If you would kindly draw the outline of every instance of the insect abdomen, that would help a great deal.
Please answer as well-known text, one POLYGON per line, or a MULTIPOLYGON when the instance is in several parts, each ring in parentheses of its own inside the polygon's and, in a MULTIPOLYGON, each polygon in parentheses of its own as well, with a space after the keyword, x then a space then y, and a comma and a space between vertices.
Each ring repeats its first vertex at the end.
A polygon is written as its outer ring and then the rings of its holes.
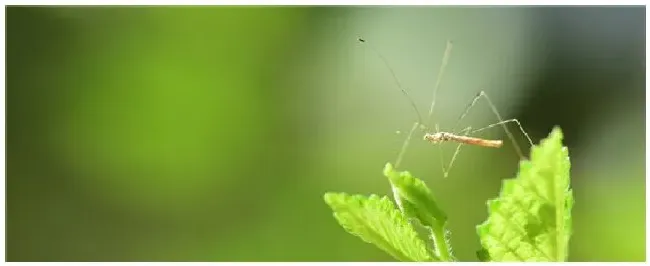
POLYGON ((503 145, 503 141, 501 140, 489 140, 477 138, 462 136, 453 136, 452 140, 469 145, 474 145, 486 147, 499 148, 503 145))

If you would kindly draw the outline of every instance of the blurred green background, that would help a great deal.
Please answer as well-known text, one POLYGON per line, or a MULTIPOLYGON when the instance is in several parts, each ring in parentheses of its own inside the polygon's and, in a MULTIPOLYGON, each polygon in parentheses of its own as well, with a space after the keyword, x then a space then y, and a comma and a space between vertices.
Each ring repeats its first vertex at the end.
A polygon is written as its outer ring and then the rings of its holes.
MULTIPOLYGON (((547 135, 555 124, 562 127, 571 156, 575 231, 570 244, 570 261, 645 261, 645 15, 643 7, 516 8, 512 7, 122 7, 46 8, 7 7, 7 195, 6 252, 8 261, 393 261, 378 249, 348 234, 336 222, 321 197, 326 191, 389 194, 389 184, 381 172, 385 162, 394 161, 405 134, 417 118, 407 99, 403 97, 377 55, 354 40, 362 35, 387 58, 422 112, 426 113, 447 39, 454 40, 454 50, 439 93, 434 118, 441 128, 449 131, 476 92, 484 88, 504 116, 519 118, 535 142, 547 135)), ((474 261, 479 244, 474 227, 487 218, 486 199, 497 196, 502 179, 515 177, 518 157, 509 142, 501 149, 464 148, 448 178, 443 180, 437 148, 416 138, 401 165, 428 183, 449 215, 454 249, 459 260, 474 261)), ((477 128, 497 121, 484 103, 479 103, 462 125, 477 128)), ((500 128, 480 133, 485 138, 506 138, 500 128)), ((444 150, 447 160, 454 147, 445 144, 444 150)))

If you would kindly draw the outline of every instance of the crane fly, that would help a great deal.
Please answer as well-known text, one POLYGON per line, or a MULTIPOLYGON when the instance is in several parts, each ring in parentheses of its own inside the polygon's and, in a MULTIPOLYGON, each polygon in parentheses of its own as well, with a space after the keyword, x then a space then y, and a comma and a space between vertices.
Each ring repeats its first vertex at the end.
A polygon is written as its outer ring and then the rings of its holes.
MULTIPOLYGON (((445 167, 442 149, 440 145, 440 158, 444 177, 447 177, 454 163, 462 145, 469 145, 493 148, 499 148, 503 146, 503 140, 492 140, 469 136, 468 135, 501 125, 520 158, 525 158, 513 135, 505 125, 509 123, 516 123, 519 129, 524 135, 532 147, 533 143, 528 134, 517 119, 503 119, 486 93, 481 90, 474 98, 459 118, 451 132, 441 131, 437 123, 435 125, 435 131, 430 130, 423 122, 422 117, 415 103, 402 85, 394 71, 390 66, 387 59, 376 49, 372 46, 363 38, 360 37, 356 39, 361 43, 370 47, 381 60, 390 72, 394 81, 404 96, 408 99, 418 118, 406 138, 399 153, 395 163, 395 168, 397 168, 401 162, 406 151, 413 133, 419 128, 424 134, 423 139, 433 144, 438 144, 446 142, 454 142, 458 143, 454 153, 449 164, 445 167), (475 130, 471 127, 467 127, 455 133, 453 133, 472 108, 480 99, 484 99, 499 122, 475 130)), ((441 83, 441 79, 447 66, 453 45, 449 40, 446 46, 446 48, 433 90, 432 100, 428 114, 427 121, 431 120, 436 101, 437 93, 441 83)))

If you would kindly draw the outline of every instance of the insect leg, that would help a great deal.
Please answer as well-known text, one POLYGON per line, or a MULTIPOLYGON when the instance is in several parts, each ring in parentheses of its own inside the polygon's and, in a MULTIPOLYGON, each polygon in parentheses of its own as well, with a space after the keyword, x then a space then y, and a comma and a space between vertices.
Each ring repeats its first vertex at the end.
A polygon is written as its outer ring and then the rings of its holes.
POLYGON ((452 42, 451 41, 447 41, 445 52, 443 56, 442 62, 437 76, 436 78, 436 82, 434 86, 432 100, 428 114, 426 122, 429 123, 431 119, 434 109, 436 101, 438 89, 439 89, 441 83, 441 79, 446 69, 451 53, 453 46, 452 42))
POLYGON ((524 131, 522 126, 520 122, 516 119, 510 119, 495 123, 482 128, 471 131, 470 134, 476 133, 481 131, 495 127, 495 126, 510 123, 516 123, 528 141, 531 146, 533 146, 533 143, 528 134, 524 131))
POLYGON ((512 122, 516 122, 520 130, 525 136, 531 145, 532 147, 532 141, 527 133, 520 124, 518 120, 514 119, 507 120, 503 120, 501 116, 497 110, 495 106, 487 95, 484 91, 480 91, 475 97, 472 101, 467 107, 464 112, 460 117, 455 127, 453 128, 457 128, 460 122, 469 112, 472 107, 477 103, 479 99, 483 98, 488 104, 491 110, 495 115, 500 122, 487 126, 489 127, 484 128, 474 131, 475 132, 479 131, 499 125, 502 126, 506 134, 511 141, 516 151, 520 158, 525 158, 519 146, 515 140, 513 135, 510 131, 505 124, 512 122))
MULTIPOLYGON (((455 151, 452 157, 448 166, 444 168, 444 163, 442 164, 443 170, 443 177, 448 177, 448 174, 451 169, 456 158, 460 151, 460 149, 463 144, 464 143, 459 143, 456 147, 455 151)), ((460 133, 464 133, 463 136, 467 136, 472 129, 472 127, 470 126, 460 131, 460 133)), ((441 158, 442 161, 442 149, 440 147, 441 158)))
POLYGON ((406 138, 399 153, 395 163, 395 168, 396 170, 399 166, 405 153, 408 146, 411 138, 416 129, 418 128, 419 124, 417 121, 413 126, 406 138))

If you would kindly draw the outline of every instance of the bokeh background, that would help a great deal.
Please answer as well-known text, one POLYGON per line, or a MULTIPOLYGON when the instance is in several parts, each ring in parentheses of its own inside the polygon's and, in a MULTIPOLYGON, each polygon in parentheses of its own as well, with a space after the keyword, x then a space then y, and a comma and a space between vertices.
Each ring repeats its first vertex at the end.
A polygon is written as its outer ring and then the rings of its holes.
MULTIPOLYGON (((6 252, 8 261, 393 261, 378 249, 348 234, 336 222, 321 197, 327 191, 389 195, 389 184, 381 173, 385 162, 393 162, 416 116, 409 102, 394 85, 390 73, 373 51, 355 41, 361 35, 387 59, 423 114, 427 111, 447 39, 455 44, 440 90, 433 121, 449 131, 473 96, 483 88, 491 97, 504 117, 518 117, 536 143, 557 124, 563 129, 572 160, 572 184, 576 201, 573 215, 575 231, 570 244, 570 261, 644 261, 645 257, 645 8, 641 7, 141 7, 7 7, 7 181, 6 252)), ((401 166, 427 182, 449 215, 455 256, 464 261, 476 261, 475 252, 480 247, 474 227, 487 218, 486 200, 498 195, 501 180, 515 176, 518 158, 509 141, 502 149, 464 147, 447 179, 442 177, 438 148, 421 140, 418 131, 401 166)), ((485 103, 478 103, 462 125, 477 128, 497 121, 485 103)), ((480 133, 480 137, 508 139, 499 127, 480 133)), ((520 144, 529 152, 522 136, 512 127, 520 144)), ((447 161, 454 147, 443 145, 447 161)))

